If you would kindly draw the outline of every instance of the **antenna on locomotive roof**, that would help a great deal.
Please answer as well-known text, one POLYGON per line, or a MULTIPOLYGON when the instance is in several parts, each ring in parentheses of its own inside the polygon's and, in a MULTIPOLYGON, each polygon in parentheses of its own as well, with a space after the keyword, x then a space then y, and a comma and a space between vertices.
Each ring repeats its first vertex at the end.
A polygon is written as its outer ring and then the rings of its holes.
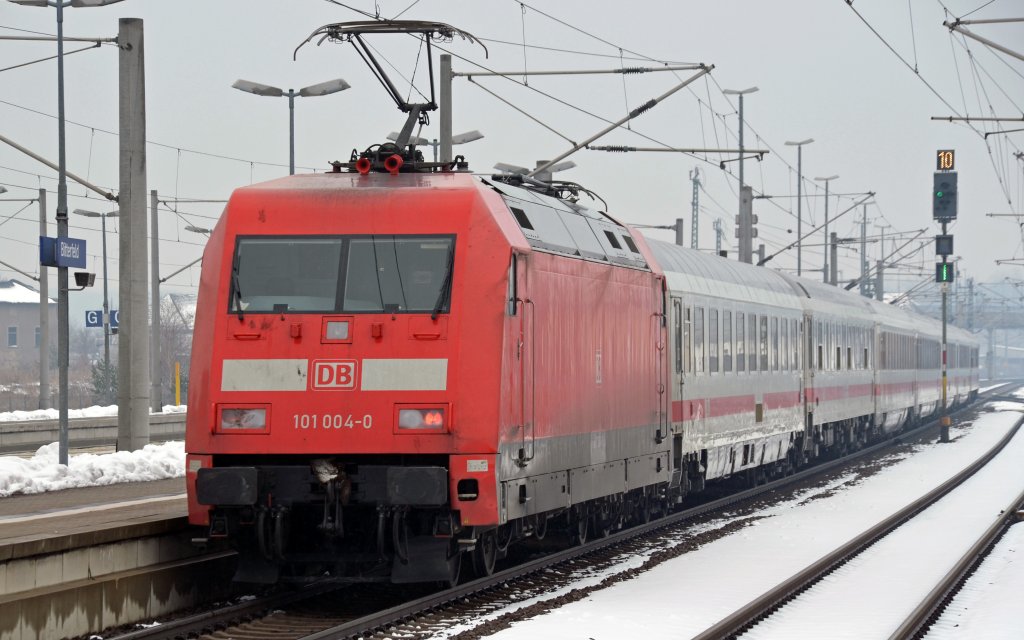
POLYGON ((325 25, 317 29, 294 50, 293 59, 297 56, 298 50, 315 39, 318 46, 325 40, 333 42, 350 42, 395 102, 401 112, 408 114, 407 119, 395 142, 399 149, 403 149, 409 144, 415 124, 426 125, 430 123, 426 112, 437 110, 438 106, 435 94, 432 42, 451 42, 456 35, 471 43, 480 44, 487 56, 488 52, 485 46, 470 33, 447 24, 438 22, 403 20, 369 20, 336 23, 325 25), (395 34, 415 34, 426 46, 426 55, 430 85, 428 102, 413 103, 403 98, 372 50, 364 40, 364 35, 395 34))

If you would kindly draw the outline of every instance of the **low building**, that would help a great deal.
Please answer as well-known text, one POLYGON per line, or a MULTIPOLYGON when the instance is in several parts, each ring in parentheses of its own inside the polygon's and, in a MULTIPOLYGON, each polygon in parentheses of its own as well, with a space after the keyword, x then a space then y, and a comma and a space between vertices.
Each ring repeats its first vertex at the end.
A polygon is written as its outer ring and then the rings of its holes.
MULTIPOLYGON (((34 374, 38 380, 41 335, 40 330, 40 294, 38 290, 17 280, 0 280, 0 369, 3 373, 3 377, 18 378, 23 374, 34 374)), ((48 299, 51 342, 55 342, 56 330, 56 301, 48 299)))

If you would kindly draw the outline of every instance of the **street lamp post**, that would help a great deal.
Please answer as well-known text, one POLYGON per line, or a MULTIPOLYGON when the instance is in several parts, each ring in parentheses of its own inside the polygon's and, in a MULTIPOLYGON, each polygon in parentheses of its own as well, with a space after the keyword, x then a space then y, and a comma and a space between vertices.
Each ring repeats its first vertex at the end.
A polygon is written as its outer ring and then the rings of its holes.
POLYGON ((740 196, 738 222, 737 226, 739 243, 738 250, 740 262, 752 263, 753 222, 752 221, 751 200, 745 196, 744 185, 744 135, 743 98, 745 94, 752 93, 758 91, 758 87, 754 86, 743 90, 724 89, 723 93, 727 95, 737 95, 739 104, 738 112, 739 124, 739 192, 740 196))
POLYGON ((115 210, 104 214, 92 211, 80 209, 76 209, 72 212, 85 217, 101 219, 103 274, 103 310, 104 354, 105 375, 109 380, 110 372, 110 317, 108 291, 108 269, 106 235, 106 217, 119 217, 119 212, 115 210))
POLYGON ((828 249, 830 240, 829 231, 829 216, 828 212, 829 194, 829 185, 830 181, 839 178, 838 174, 826 177, 816 177, 815 181, 823 181, 825 184, 825 198, 824 221, 824 240, 826 248, 824 252, 823 273, 823 282, 827 284, 830 283, 829 261, 829 251, 828 249))
MULTIPOLYGON (((94 7, 115 3, 121 0, 9 0, 15 4, 42 7, 51 6, 56 8, 57 34, 58 109, 58 183, 56 217, 58 238, 67 238, 68 222, 65 133, 63 42, 63 8, 68 7, 94 7)), ((59 400, 58 405, 59 425, 58 463, 68 465, 68 367, 69 361, 68 270, 67 266, 58 266, 58 334, 59 400)))
POLYGON ((798 171, 797 216, 798 220, 797 231, 797 274, 799 277, 802 273, 802 146, 814 142, 813 138, 809 138, 801 141, 786 141, 784 145, 791 146, 797 146, 798 150, 798 171))
POLYGON ((289 103, 289 167, 290 175, 294 175, 295 171, 294 150, 294 100, 295 96, 304 97, 311 97, 327 95, 349 89, 350 85, 344 80, 340 78, 305 87, 297 92, 291 89, 286 92, 279 88, 267 85, 239 79, 231 87, 257 95, 271 97, 278 97, 287 96, 289 103))

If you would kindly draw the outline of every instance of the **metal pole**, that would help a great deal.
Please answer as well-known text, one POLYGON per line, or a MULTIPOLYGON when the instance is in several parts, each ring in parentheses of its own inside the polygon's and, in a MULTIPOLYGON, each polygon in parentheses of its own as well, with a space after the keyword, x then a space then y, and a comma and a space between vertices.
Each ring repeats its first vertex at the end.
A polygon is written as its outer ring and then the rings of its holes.
POLYGON ((974 278, 968 279, 968 300, 967 323, 968 330, 973 331, 974 327, 974 312, 975 308, 974 297, 974 278))
POLYGON ((752 259, 752 239, 750 235, 750 221, 748 217, 746 203, 744 197, 744 135, 743 100, 744 94, 740 92, 738 98, 739 136, 738 140, 739 144, 739 194, 738 237, 738 245, 739 261, 749 263, 752 259))
MULTIPOLYGON (((695 167, 690 175, 692 183, 691 220, 691 238, 690 245, 692 249, 698 249, 699 239, 698 228, 699 230, 699 189, 700 185, 699 176, 699 168, 695 167)), ((680 229, 677 233, 677 244, 681 244, 682 238, 682 233, 680 229)))
POLYGON ((445 164, 453 161, 452 148, 452 64, 450 54, 441 54, 440 59, 440 85, 439 89, 440 129, 440 161, 445 164))
POLYGON ((288 89, 289 111, 289 168, 290 172, 289 175, 295 175, 294 145, 294 101, 295 93, 293 89, 288 89))
MULTIPOLYGON (((102 252, 103 266, 103 311, 102 315, 104 339, 104 379, 109 383, 110 367, 110 322, 108 288, 108 271, 106 235, 106 214, 101 214, 101 223, 102 252)), ((108 404, 111 399, 109 396, 109 384, 104 396, 104 402, 108 404)))
POLYGON ((988 360, 987 364, 988 372, 988 379, 991 380, 994 378, 995 372, 994 362, 995 354, 994 329, 990 328, 987 330, 988 334, 988 360))
MULTIPOLYGON (((68 267, 58 267, 58 334, 59 400, 58 405, 59 419, 59 464, 68 465, 68 376, 69 354, 69 310, 68 267)), ((66 171, 65 131, 63 44, 63 2, 59 0, 55 4, 57 14, 58 80, 58 197, 56 213, 58 238, 66 238, 68 233, 68 217, 66 171)))
POLYGON ((830 235, 830 244, 829 251, 831 254, 831 263, 828 283, 830 283, 833 287, 837 285, 838 270, 837 269, 837 260, 838 240, 836 232, 832 232, 830 235))
POLYGON ((755 235, 753 226, 752 202, 753 198, 751 186, 742 186, 740 190, 740 210, 738 230, 739 240, 739 261, 750 264, 752 261, 752 242, 755 235))
POLYGON ((160 337, 161 323, 159 266, 158 195, 156 190, 150 191, 151 253, 150 279, 151 309, 150 355, 151 359, 151 401, 150 408, 153 413, 158 413, 162 411, 162 394, 160 337))
POLYGON ((866 211, 867 205, 865 204, 863 210, 861 225, 860 258, 860 275, 859 292, 861 296, 867 296, 867 272, 868 268, 867 264, 866 247, 866 211))
MULTIPOLYGON (((828 208, 829 194, 829 186, 830 180, 825 180, 825 192, 824 224, 823 239, 827 246, 830 241, 830 237, 828 228, 829 224, 828 208)), ((829 250, 823 251, 823 282, 827 284, 830 282, 829 259, 829 250)))
POLYGON ((878 260, 876 264, 875 295, 875 299, 878 301, 883 301, 884 291, 884 260, 878 260))
MULTIPOLYGON (((947 300, 948 282, 943 282, 941 286, 942 320, 942 342, 941 349, 942 363, 941 361, 942 369, 941 379, 942 385, 942 409, 940 421, 940 441, 944 443, 949 443, 949 429, 951 421, 947 411, 947 370, 948 366, 947 357, 947 300)), ((942 233, 945 235, 947 231, 947 225, 944 221, 942 224, 942 233)), ((946 264, 946 256, 943 256, 942 265, 946 264)))
POLYGON ((118 444, 118 450, 137 450, 149 443, 149 399, 150 383, 148 325, 149 307, 147 274, 148 262, 146 199, 145 99, 144 46, 143 20, 126 18, 119 20, 119 67, 120 183, 119 208, 121 216, 119 310, 120 315, 118 444))
MULTIPOLYGON (((49 351, 50 337, 48 285, 48 267, 40 266, 39 282, 40 302, 40 342, 39 346, 40 364, 39 409, 45 409, 50 407, 50 397, 49 380, 50 370, 49 351)), ((48 236, 46 217, 46 189, 39 189, 39 209, 40 237, 48 236)))
POLYGON ((797 216, 798 220, 797 231, 798 238, 797 243, 797 276, 802 275, 802 145, 798 145, 798 173, 797 216))

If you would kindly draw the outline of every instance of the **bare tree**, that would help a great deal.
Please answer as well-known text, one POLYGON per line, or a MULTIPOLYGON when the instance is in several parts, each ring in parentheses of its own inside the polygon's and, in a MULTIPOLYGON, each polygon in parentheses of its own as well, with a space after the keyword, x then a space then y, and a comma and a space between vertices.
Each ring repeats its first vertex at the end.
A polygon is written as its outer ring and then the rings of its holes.
POLYGON ((191 356, 192 334, 195 320, 196 300, 194 295, 168 294, 161 299, 160 318, 160 347, 161 355, 160 366, 164 382, 165 398, 173 400, 175 383, 174 377, 175 363, 180 363, 182 403, 187 403, 188 374, 191 356))

